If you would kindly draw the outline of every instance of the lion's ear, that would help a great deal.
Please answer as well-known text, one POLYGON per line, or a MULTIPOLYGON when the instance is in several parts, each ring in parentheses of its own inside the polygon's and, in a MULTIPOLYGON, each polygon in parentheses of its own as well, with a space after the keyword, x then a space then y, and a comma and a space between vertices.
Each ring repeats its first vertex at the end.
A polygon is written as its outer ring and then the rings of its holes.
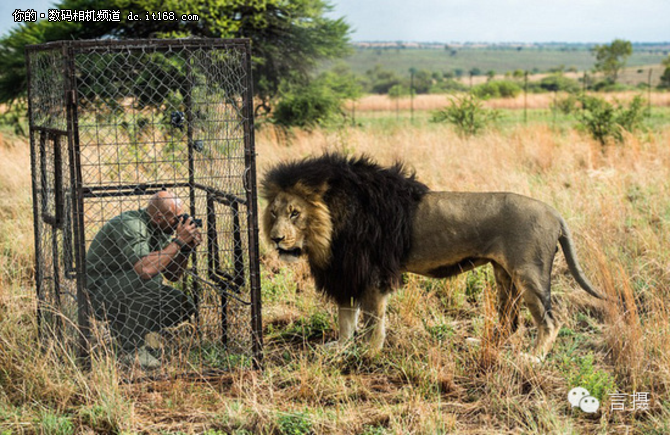
POLYGON ((261 185, 260 193, 261 197, 265 199, 269 204, 278 195, 281 190, 277 184, 269 182, 266 180, 264 180, 261 185))
POLYGON ((323 195, 327 192, 328 188, 328 184, 324 182, 319 185, 307 185, 301 182, 297 182, 294 186, 292 190, 300 197, 309 202, 313 204, 323 202, 323 195))
POLYGON ((328 190, 329 188, 329 186, 327 182, 323 182, 322 184, 318 186, 315 190, 315 194, 318 195, 320 201, 323 197, 328 190))

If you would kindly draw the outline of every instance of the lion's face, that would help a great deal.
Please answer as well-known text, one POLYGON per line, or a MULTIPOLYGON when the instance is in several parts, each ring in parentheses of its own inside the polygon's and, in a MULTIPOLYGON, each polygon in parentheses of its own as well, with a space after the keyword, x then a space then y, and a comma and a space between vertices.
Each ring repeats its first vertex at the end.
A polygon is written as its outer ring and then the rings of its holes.
POLYGON ((332 230, 332 226, 328 209, 322 201, 310 201, 292 192, 280 191, 272 198, 264 213, 263 220, 264 231, 272 246, 276 249, 280 259, 289 262, 295 262, 302 256, 308 256, 312 262, 318 265, 326 265, 330 258, 330 242, 332 230))
POLYGON ((268 236, 278 253, 280 258, 284 261, 292 262, 301 256, 306 253, 306 241, 305 239, 308 221, 308 206, 307 202, 296 196, 282 192, 278 195, 267 208, 265 217, 266 221, 266 230, 269 229, 268 236))

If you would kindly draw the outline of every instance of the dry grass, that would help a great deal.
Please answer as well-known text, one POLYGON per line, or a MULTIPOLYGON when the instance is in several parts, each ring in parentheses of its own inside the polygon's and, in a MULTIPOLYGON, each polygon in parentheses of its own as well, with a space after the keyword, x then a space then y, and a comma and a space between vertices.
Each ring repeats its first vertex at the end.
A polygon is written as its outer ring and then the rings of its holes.
POLYGON ((393 295, 389 308, 389 339, 382 354, 371 359, 353 345, 339 352, 321 345, 337 336, 333 305, 314 291, 306 265, 287 267, 262 249, 266 369, 262 372, 243 370, 212 378, 120 385, 113 360, 101 357, 90 374, 81 372, 57 347, 44 353, 35 348, 34 302, 31 291, 32 226, 26 144, 0 146, 0 188, 3 192, 2 279, 0 294, 0 433, 60 433, 53 426, 79 433, 137 432, 148 433, 323 433, 347 434, 520 433, 667 433, 670 428, 670 412, 667 399, 670 389, 670 272, 670 132, 668 128, 602 151, 600 146, 572 130, 557 132, 546 126, 516 127, 505 133, 492 133, 471 139, 461 138, 441 124, 294 133, 289 144, 267 128, 257 135, 259 174, 278 161, 331 150, 370 154, 384 165, 400 158, 417 171, 419 178, 435 189, 466 190, 507 190, 530 195, 554 205, 571 225, 586 274, 616 303, 600 304, 579 289, 568 273, 562 255, 557 256, 552 291, 565 325, 547 362, 536 367, 518 356, 527 349, 535 328, 526 313, 520 331, 502 346, 484 339, 482 346, 468 345, 466 337, 487 337, 496 322, 492 302, 496 286, 485 272, 442 281, 409 276, 405 288, 393 295), (610 380, 620 393, 649 392, 653 401, 649 412, 611 411, 605 397, 601 412, 592 416, 571 409, 565 397, 575 382, 610 380), (593 367, 584 361, 593 355, 593 367))
MULTIPOLYGON (((540 94, 530 94, 525 98, 523 94, 513 98, 492 99, 483 103, 487 108, 520 110, 526 107, 530 109, 549 109, 555 100, 564 96, 550 93, 542 93, 540 94)), ((409 97, 394 100, 385 95, 368 95, 355 102, 356 111, 369 112, 389 112, 399 110, 405 111, 410 110, 412 103, 409 97)), ((418 111, 427 111, 441 109, 449 103, 449 96, 440 94, 424 94, 415 96, 414 101, 414 109, 418 111)), ((670 107, 670 93, 664 92, 652 92, 651 97, 652 105, 662 107, 670 107)), ((641 92, 630 92, 624 92, 601 94, 596 94, 610 100, 628 101, 641 92)), ((349 111, 353 103, 349 103, 349 111)), ((648 94, 644 93, 645 99, 648 94)))

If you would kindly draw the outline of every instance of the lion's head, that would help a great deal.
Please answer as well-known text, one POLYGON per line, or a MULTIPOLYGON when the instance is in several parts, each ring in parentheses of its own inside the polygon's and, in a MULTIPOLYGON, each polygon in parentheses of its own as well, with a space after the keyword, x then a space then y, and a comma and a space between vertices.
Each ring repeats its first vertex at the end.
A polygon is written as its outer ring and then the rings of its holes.
POLYGON ((263 195, 269 202, 263 216, 263 227, 265 235, 270 243, 277 251, 283 261, 292 262, 304 255, 309 257, 310 261, 319 267, 325 267, 330 259, 330 247, 332 231, 332 224, 329 210, 322 198, 325 186, 314 189, 299 183, 286 190, 275 184, 265 183, 263 187, 263 195))
POLYGON ((316 286, 341 303, 359 298, 367 288, 396 286, 400 279, 402 262, 411 245, 412 214, 418 202, 427 190, 426 186, 416 180, 400 163, 388 168, 381 167, 366 157, 352 158, 338 154, 325 154, 321 156, 280 163, 269 170, 262 181, 262 195, 267 201, 262 221, 265 236, 283 260, 294 261, 301 256, 307 256, 316 286))

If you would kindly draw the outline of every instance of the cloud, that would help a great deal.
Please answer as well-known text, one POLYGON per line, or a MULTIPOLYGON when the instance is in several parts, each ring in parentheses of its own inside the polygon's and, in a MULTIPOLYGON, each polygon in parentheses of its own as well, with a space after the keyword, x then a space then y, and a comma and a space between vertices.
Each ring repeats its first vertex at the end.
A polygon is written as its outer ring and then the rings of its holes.
POLYGON ((670 14, 670 2, 666 0, 640 0, 633 2, 626 0, 417 0, 410 2, 404 0, 366 1, 362 0, 340 0, 334 4, 335 8, 333 16, 344 16, 355 29, 354 40, 471 41, 526 41, 607 42, 617 37, 637 41, 664 41, 670 39, 667 30, 667 18, 670 14))

